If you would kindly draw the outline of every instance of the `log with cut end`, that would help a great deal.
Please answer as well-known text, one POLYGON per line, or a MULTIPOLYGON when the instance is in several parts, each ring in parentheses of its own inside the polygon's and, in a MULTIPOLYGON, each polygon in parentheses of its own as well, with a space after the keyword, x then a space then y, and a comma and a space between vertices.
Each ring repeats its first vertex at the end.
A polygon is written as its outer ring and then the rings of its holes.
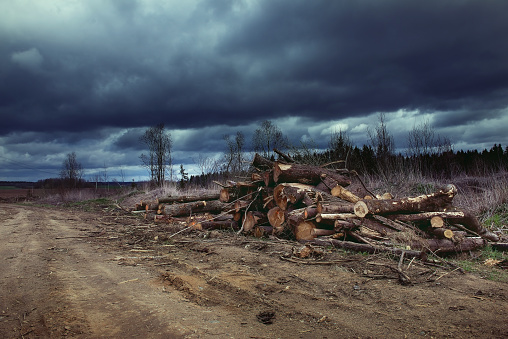
POLYGON ((438 238, 445 239, 451 239, 454 237, 454 233, 452 230, 441 227, 439 228, 432 228, 430 231, 430 233, 438 238))
POLYGON ((210 201, 200 201, 170 205, 165 205, 165 214, 169 216, 182 216, 191 215, 191 214, 208 212, 213 213, 219 213, 228 207, 228 204, 226 204, 217 200, 210 201))
POLYGON ((314 222, 310 221, 304 221, 297 224, 290 223, 290 228, 295 236, 296 240, 310 240, 320 236, 332 235, 336 233, 334 230, 322 229, 317 228, 314 222))
POLYGON ((266 214, 256 211, 246 211, 244 219, 242 223, 242 228, 244 233, 249 233, 254 229, 256 225, 260 224, 265 223, 268 221, 266 214))
POLYGON ((219 195, 219 199, 220 201, 225 203, 234 200, 235 196, 233 192, 232 193, 231 188, 225 187, 221 189, 219 195))
POLYGON ((322 201, 324 202, 318 202, 316 207, 318 211, 318 213, 354 213, 354 204, 345 202, 328 202, 322 201))
POLYGON ((285 216, 285 212, 277 206, 269 210, 267 213, 268 220, 270 224, 273 228, 273 233, 275 234, 281 234, 284 228, 285 216))
POLYGON ((350 191, 340 185, 336 185, 331 191, 332 196, 338 197, 344 200, 352 203, 356 203, 361 200, 361 198, 357 196, 350 191))
POLYGON ((276 162, 274 165, 274 172, 273 174, 275 183, 290 182, 294 182, 312 185, 315 185, 321 182, 322 175, 324 174, 328 177, 336 181, 339 185, 346 186, 350 185, 351 181, 347 178, 331 170, 330 170, 315 166, 296 164, 295 163, 289 164, 284 164, 276 162))
POLYGON ((442 212, 428 212, 413 214, 401 214, 387 216, 394 220, 416 222, 430 219, 431 226, 435 228, 439 228, 444 226, 445 221, 450 224, 461 224, 467 229, 480 236, 488 240, 496 242, 499 241, 499 237, 486 229, 481 225, 476 217, 470 212, 453 207, 451 210, 442 212))
POLYGON ((400 199, 378 200, 361 200, 356 203, 354 207, 355 214, 359 217, 364 217, 370 214, 416 213, 417 212, 444 211, 448 208, 451 208, 451 203, 457 191, 456 187, 450 183, 444 188, 436 192, 431 194, 414 197, 400 199))

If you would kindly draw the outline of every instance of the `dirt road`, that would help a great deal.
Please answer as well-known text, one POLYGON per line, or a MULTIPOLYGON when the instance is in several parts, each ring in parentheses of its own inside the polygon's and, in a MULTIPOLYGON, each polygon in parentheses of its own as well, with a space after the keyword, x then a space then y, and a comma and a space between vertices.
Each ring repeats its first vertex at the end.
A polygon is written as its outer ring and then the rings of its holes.
POLYGON ((171 225, 154 225, 134 216, 107 208, 100 212, 87 212, 63 209, 0 204, 0 338, 38 338, 42 337, 125 338, 131 337, 160 338, 336 338, 343 337, 368 338, 477 337, 508 338, 508 286, 455 271, 434 269, 417 263, 404 263, 413 284, 402 286, 390 266, 396 265, 396 261, 382 257, 345 254, 325 248, 321 264, 295 263, 290 254, 296 243, 271 240, 259 240, 227 232, 189 233, 168 238, 182 227, 171 225))

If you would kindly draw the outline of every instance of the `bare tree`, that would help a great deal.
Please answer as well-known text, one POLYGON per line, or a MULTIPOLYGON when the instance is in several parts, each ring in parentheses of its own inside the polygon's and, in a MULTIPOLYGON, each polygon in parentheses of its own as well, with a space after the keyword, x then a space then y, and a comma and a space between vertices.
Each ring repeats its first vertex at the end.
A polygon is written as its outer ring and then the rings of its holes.
POLYGON ((63 160, 62 168, 60 174, 61 178, 65 181, 66 185, 73 188, 77 187, 82 179, 83 173, 83 168, 81 164, 77 161, 75 152, 71 152, 73 153, 68 153, 64 161, 63 160))
POLYGON ((260 128, 256 129, 256 130, 253 136, 253 148, 255 152, 259 152, 265 157, 269 157, 273 155, 273 149, 276 148, 282 150, 289 148, 289 143, 288 139, 282 132, 279 127, 269 120, 264 120, 261 124, 260 128))
POLYGON ((244 164, 244 150, 245 138, 242 132, 238 131, 233 139, 228 135, 224 135, 223 138, 226 143, 226 150, 224 154, 225 171, 234 173, 238 174, 243 170, 244 164))
POLYGON ((419 157, 434 154, 441 154, 451 150, 451 143, 449 139, 436 134, 428 119, 426 120, 418 126, 414 126, 412 130, 408 134, 408 148, 407 152, 408 156, 419 157))
POLYGON ((155 185, 160 187, 164 184, 166 173, 170 170, 170 178, 172 181, 172 162, 171 153, 172 143, 171 134, 165 131, 164 124, 161 123, 156 126, 148 128, 140 139, 148 148, 148 155, 144 154, 141 154, 140 158, 143 164, 148 170, 150 174, 151 180, 155 185))
POLYGON ((202 175, 212 172, 214 169, 214 159, 209 157, 207 157, 203 154, 199 153, 198 156, 195 161, 202 175))

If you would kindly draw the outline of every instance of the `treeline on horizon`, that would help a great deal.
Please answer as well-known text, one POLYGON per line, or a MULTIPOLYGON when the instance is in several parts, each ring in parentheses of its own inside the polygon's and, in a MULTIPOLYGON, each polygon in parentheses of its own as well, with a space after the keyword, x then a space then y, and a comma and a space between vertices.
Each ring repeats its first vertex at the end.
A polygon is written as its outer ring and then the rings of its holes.
MULTIPOLYGON (((495 144, 492 148, 481 151, 476 150, 460 151, 449 150, 444 152, 418 155, 419 156, 388 155, 383 158, 378 157, 372 146, 366 144, 362 147, 347 145, 334 149, 330 149, 320 152, 312 152, 290 151, 286 152, 297 162, 318 165, 331 163, 332 167, 354 170, 360 175, 383 175, 386 171, 397 172, 404 169, 417 171, 424 177, 448 179, 462 175, 471 176, 483 176, 508 169, 508 146, 503 148, 501 144, 495 144)), ((232 180, 238 176, 246 174, 247 170, 242 173, 233 173, 229 171, 219 170, 203 174, 190 176, 186 184, 193 187, 207 187, 215 180, 227 178, 232 180)), ((64 178, 50 178, 40 180, 29 186, 35 188, 55 189, 68 186, 64 178)), ((109 183, 101 182, 98 187, 95 182, 80 179, 76 184, 75 188, 104 188, 109 183)), ((134 183, 122 183, 116 182, 110 187, 129 186, 134 186, 134 183)), ((276 161, 276 155, 267 156, 276 161)))
MULTIPOLYGON (((476 150, 458 151, 449 150, 444 152, 410 156, 389 154, 381 158, 377 156, 372 146, 366 144, 362 147, 354 146, 346 146, 342 149, 326 150, 322 152, 308 152, 304 153, 297 151, 287 153, 297 162, 321 166, 327 164, 336 168, 343 168, 356 171, 360 175, 386 175, 387 171, 396 174, 404 170, 416 171, 424 177, 443 179, 449 179, 460 176, 487 176, 493 173, 508 169, 508 146, 503 149, 502 144, 495 144, 492 148, 481 151, 476 150)), ((193 186, 207 186, 211 181, 230 176, 233 173, 219 171, 190 177, 189 184, 193 186)), ((271 160, 276 160, 275 155, 270 155, 271 160)))

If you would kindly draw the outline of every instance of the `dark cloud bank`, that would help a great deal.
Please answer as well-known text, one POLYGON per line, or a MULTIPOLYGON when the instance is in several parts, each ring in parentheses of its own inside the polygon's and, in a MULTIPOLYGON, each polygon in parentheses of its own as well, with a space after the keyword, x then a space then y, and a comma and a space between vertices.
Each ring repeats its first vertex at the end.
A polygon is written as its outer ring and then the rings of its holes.
MULTIPOLYGON (((508 124, 508 19, 508 2, 503 0, 469 1, 268 1, 90 1, 72 2, 55 0, 34 3, 30 1, 3 2, 0 6, 0 144, 0 163, 5 168, 11 168, 6 158, 53 171, 60 165, 65 153, 75 150, 86 166, 100 168, 106 161, 108 166, 130 168, 139 165, 138 155, 141 151, 138 139, 144 128, 162 122, 172 131, 177 161, 191 163, 196 154, 221 151, 223 134, 243 130, 248 136, 262 119, 274 119, 293 140, 310 138, 324 146, 333 127, 347 129, 359 144, 366 142, 365 127, 374 123, 378 112, 385 112, 398 146, 403 148, 408 130, 424 119, 430 120, 436 131, 449 137, 457 148, 491 147, 493 143, 508 143, 504 129, 508 124)), ((4 169, 2 180, 13 174, 4 169)), ((40 173, 29 178, 45 177, 40 173)))

